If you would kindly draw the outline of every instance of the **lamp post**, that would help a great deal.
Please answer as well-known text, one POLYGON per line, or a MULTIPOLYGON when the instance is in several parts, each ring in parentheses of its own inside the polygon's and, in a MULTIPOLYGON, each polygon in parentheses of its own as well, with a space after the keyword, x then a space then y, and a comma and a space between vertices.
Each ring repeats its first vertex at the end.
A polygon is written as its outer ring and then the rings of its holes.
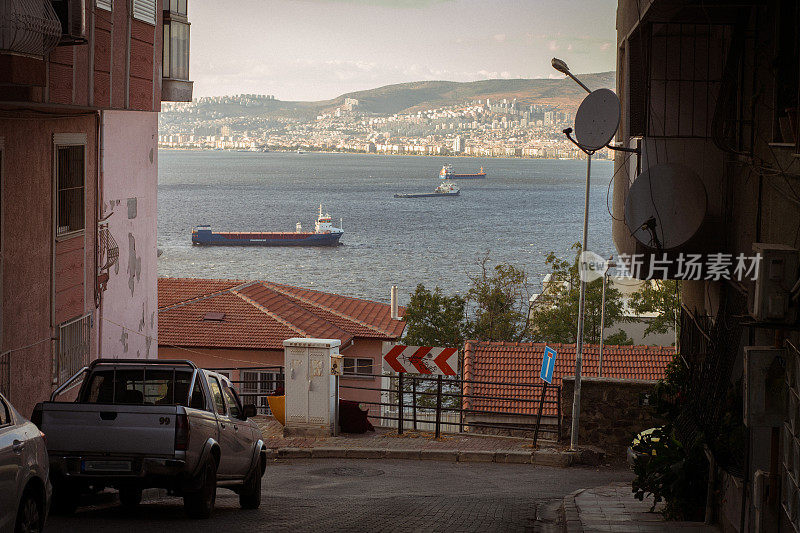
MULTIPOLYGON (((581 380, 584 322, 585 308, 586 282, 581 275, 579 298, 579 303, 576 347, 575 378, 570 439, 570 450, 577 451, 580 408, 581 380)), ((572 129, 568 128, 563 131, 571 141, 587 154, 587 171, 585 189, 584 216, 582 247, 582 255, 588 251, 588 224, 591 160, 594 150, 587 150, 571 138, 572 129)), ((585 90, 591 94, 590 90, 571 73, 566 63, 554 57, 551 62, 554 69, 569 76, 585 90)))

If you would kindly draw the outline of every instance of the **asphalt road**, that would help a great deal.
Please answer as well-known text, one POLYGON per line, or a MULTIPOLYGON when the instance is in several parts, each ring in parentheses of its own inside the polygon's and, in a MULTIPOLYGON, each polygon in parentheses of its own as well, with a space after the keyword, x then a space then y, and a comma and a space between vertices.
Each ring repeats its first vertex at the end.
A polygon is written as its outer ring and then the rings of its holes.
POLYGON ((632 479, 628 471, 609 468, 555 468, 538 466, 490 463, 458 463, 430 461, 316 459, 278 461, 268 466, 263 483, 263 499, 259 510, 244 511, 239 508, 238 495, 220 488, 214 514, 210 520, 194 521, 185 517, 181 499, 170 497, 144 503, 131 513, 114 504, 82 508, 72 517, 52 516, 46 531, 137 532, 159 531, 171 533, 209 531, 235 532, 244 531, 481 531, 555 531, 556 511, 563 497, 573 491, 632 479))

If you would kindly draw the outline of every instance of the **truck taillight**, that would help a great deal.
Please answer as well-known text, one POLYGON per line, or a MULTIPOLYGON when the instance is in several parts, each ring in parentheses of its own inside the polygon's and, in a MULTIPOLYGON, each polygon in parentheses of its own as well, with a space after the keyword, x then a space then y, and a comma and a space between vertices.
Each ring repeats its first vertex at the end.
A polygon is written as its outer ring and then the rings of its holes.
POLYGON ((180 413, 176 415, 175 430, 175 450, 187 450, 189 439, 189 427, 188 418, 185 413, 180 413))

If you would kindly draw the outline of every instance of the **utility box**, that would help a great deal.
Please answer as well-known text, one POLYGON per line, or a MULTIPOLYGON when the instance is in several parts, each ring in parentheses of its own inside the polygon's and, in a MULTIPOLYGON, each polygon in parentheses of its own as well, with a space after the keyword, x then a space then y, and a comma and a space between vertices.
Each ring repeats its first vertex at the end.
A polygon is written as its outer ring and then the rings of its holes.
POLYGON ((284 341, 285 373, 285 419, 284 436, 328 436, 336 434, 336 424, 338 416, 338 376, 332 373, 332 359, 338 360, 341 340, 335 339, 292 338, 284 341))

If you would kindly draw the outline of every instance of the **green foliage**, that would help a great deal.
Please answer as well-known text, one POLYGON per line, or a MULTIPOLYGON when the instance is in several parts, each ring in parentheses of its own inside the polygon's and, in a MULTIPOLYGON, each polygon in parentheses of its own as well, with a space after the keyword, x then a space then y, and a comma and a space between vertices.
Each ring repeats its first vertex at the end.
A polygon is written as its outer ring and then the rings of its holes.
POLYGON ((706 482, 708 464, 700 447, 688 450, 675 438, 671 427, 667 425, 642 436, 637 444, 632 447, 634 451, 640 453, 634 463, 635 478, 632 485, 634 496, 641 501, 652 493, 654 500, 652 511, 659 502, 667 501, 663 513, 668 519, 685 520, 701 520, 704 512, 707 486, 706 482))
POLYGON ((644 284, 640 290, 635 293, 631 299, 631 307, 637 314, 654 313, 658 315, 650 321, 644 333, 645 337, 651 333, 662 334, 673 328, 678 329, 680 308, 680 286, 678 280, 662 280, 656 279, 644 284))
MULTIPOLYGON (((546 263, 551 269, 551 277, 532 309, 530 322, 533 340, 539 342, 551 342, 572 343, 576 342, 580 287, 579 264, 581 245, 577 243, 572 246, 576 258, 571 262, 560 259, 552 252, 547 256, 546 263)), ((591 344, 599 344, 601 332, 602 299, 603 279, 598 279, 587 284, 585 302, 584 342, 591 344)), ((612 327, 615 323, 625 321, 620 291, 607 285, 605 304, 605 328, 612 327)))
POLYGON ((606 345, 633 345, 633 341, 627 334, 627 333, 620 329, 617 333, 610 335, 603 340, 606 345))
POLYGON ((489 265, 489 253, 479 262, 481 269, 479 274, 470 278, 472 283, 467 297, 472 306, 471 332, 477 340, 492 341, 522 341, 528 337, 527 316, 529 299, 530 295, 527 275, 525 271, 506 263, 497 264, 492 269, 489 265))
POLYGON ((421 346, 462 347, 470 331, 470 326, 466 318, 466 300, 459 295, 445 296, 438 286, 432 291, 425 288, 423 284, 419 284, 411 295, 410 301, 405 310, 404 319, 407 325, 403 342, 408 345, 421 346))

